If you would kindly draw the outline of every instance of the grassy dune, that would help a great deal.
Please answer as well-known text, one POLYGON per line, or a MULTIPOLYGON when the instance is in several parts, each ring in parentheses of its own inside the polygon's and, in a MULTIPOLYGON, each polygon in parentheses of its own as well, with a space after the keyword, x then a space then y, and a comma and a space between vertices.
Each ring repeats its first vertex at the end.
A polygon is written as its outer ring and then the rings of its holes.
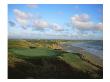
MULTIPOLYGON (((53 79, 55 78, 60 79, 62 78, 67 79, 72 78, 70 79, 83 78, 102 78, 103 76, 103 74, 102 69, 89 62, 82 59, 79 54, 73 53, 69 53, 65 51, 63 51, 61 47, 57 44, 61 43, 61 41, 50 41, 46 40, 42 41, 37 41, 31 40, 33 41, 27 40, 9 40, 8 49, 9 47, 8 54, 8 78, 14 78, 12 79, 21 78, 39 78, 37 79, 43 78, 44 80, 44 78, 48 79, 49 78, 53 79)), ((90 59, 90 56, 89 57, 90 59)))

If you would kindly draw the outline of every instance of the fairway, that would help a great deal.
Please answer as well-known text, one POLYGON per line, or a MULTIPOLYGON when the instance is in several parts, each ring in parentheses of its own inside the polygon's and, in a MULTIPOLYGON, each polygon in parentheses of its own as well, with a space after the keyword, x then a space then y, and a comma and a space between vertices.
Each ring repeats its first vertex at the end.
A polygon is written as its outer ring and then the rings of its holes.
POLYGON ((37 57, 40 56, 38 57, 43 56, 54 56, 58 54, 53 50, 46 48, 36 48, 32 49, 28 48, 15 48, 10 50, 12 51, 12 52, 18 55, 25 56, 33 57, 37 57))

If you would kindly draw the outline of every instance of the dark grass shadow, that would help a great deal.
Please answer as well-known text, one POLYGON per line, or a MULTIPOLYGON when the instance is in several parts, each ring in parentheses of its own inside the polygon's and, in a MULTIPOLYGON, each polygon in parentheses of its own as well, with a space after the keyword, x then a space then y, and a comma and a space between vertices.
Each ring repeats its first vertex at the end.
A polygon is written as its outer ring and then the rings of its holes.
POLYGON ((35 59, 26 59, 26 62, 17 62, 15 63, 15 67, 10 67, 9 65, 8 70, 8 78, 11 79, 89 79, 93 78, 90 74, 86 72, 86 73, 83 72, 77 69, 72 67, 68 64, 58 58, 46 58, 48 57, 44 58, 46 57, 40 58, 42 57, 35 59))
MULTIPOLYGON (((95 72, 100 76, 96 77, 92 77, 90 72, 85 72, 81 71, 76 68, 72 67, 64 61, 57 57, 59 56, 63 56, 60 54, 64 53, 68 53, 70 52, 66 52, 58 49, 54 49, 54 52, 57 53, 56 56, 45 56, 37 57, 29 58, 31 57, 18 56, 16 55, 17 58, 24 60, 25 61, 18 61, 13 64, 15 64, 14 67, 13 67, 9 65, 8 68, 8 78, 11 79, 94 79, 99 78, 97 79, 103 78, 103 73, 101 69, 98 71, 95 72)), ((74 53, 80 57, 82 57, 82 55, 78 53, 74 53)))

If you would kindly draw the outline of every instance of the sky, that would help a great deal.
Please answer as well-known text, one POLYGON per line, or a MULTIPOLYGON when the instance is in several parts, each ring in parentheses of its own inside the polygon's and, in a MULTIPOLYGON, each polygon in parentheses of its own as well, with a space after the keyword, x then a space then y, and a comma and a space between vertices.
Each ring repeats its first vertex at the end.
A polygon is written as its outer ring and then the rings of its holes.
POLYGON ((9 4, 8 7, 8 38, 11 39, 61 39, 78 40, 102 40, 103 38, 103 5, 101 4, 9 4))

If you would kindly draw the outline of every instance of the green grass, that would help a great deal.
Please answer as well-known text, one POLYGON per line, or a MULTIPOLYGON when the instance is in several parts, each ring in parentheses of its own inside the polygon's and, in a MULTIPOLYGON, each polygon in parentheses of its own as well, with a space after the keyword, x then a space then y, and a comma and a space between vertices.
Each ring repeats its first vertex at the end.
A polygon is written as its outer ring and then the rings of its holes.
POLYGON ((89 71, 98 70, 98 68, 86 62, 81 59, 80 58, 78 55, 70 53, 65 53, 65 55, 64 53, 62 57, 59 57, 62 59, 73 67, 77 68, 78 69, 83 71, 84 72, 89 71))
POLYGON ((39 57, 42 56, 40 57, 45 56, 54 56, 58 55, 54 50, 46 48, 36 48, 32 49, 28 48, 14 48, 9 50, 16 54, 22 56, 35 57, 39 57))
POLYGON ((103 67, 103 61, 96 56, 94 56, 89 53, 85 53, 85 59, 86 59, 90 61, 95 64, 100 66, 103 67))
MULTIPOLYGON (((71 76, 70 78, 86 78, 87 75, 87 78, 102 78, 102 75, 100 76, 97 74, 98 68, 88 62, 85 61, 80 58, 78 54, 73 53, 69 53, 65 51, 60 50, 56 50, 48 48, 44 47, 46 46, 41 47, 37 47, 31 48, 30 47, 32 44, 37 42, 42 43, 43 41, 35 41, 33 42, 25 40, 12 40, 10 41, 9 39, 9 45, 8 43, 9 48, 8 53, 9 51, 8 63, 10 70, 9 76, 13 75, 13 71, 14 69, 14 74, 20 73, 20 75, 18 74, 19 75, 15 78, 20 78, 30 77, 30 76, 32 77, 34 76, 36 78, 46 78, 46 74, 48 77, 49 78, 51 78, 52 75, 52 78, 69 78, 69 76, 71 76), (77 76, 74 75, 76 74, 77 76), (81 73, 81 77, 80 75, 81 73)), ((86 58, 92 61, 93 58, 89 55, 87 54, 86 58)), ((43 44, 47 45, 45 44, 48 43, 49 46, 50 45, 52 44, 52 40, 49 44, 49 41, 45 41, 46 43, 43 44)), ((13 78, 14 76, 10 77, 13 78)), ((96 62, 98 61, 93 61, 96 62)))
POLYGON ((78 55, 70 53, 63 53, 62 51, 62 54, 60 50, 59 53, 57 50, 57 52, 54 50, 46 48, 36 48, 32 49, 28 48, 14 48, 9 50, 12 50, 10 51, 17 55, 23 57, 29 57, 27 58, 34 57, 32 58, 39 57, 45 57, 43 56, 47 57, 51 57, 58 56, 66 62, 72 66, 77 68, 78 69, 83 70, 81 71, 91 70, 93 67, 93 69, 97 69, 97 68, 84 61, 81 59, 80 58, 78 55))

